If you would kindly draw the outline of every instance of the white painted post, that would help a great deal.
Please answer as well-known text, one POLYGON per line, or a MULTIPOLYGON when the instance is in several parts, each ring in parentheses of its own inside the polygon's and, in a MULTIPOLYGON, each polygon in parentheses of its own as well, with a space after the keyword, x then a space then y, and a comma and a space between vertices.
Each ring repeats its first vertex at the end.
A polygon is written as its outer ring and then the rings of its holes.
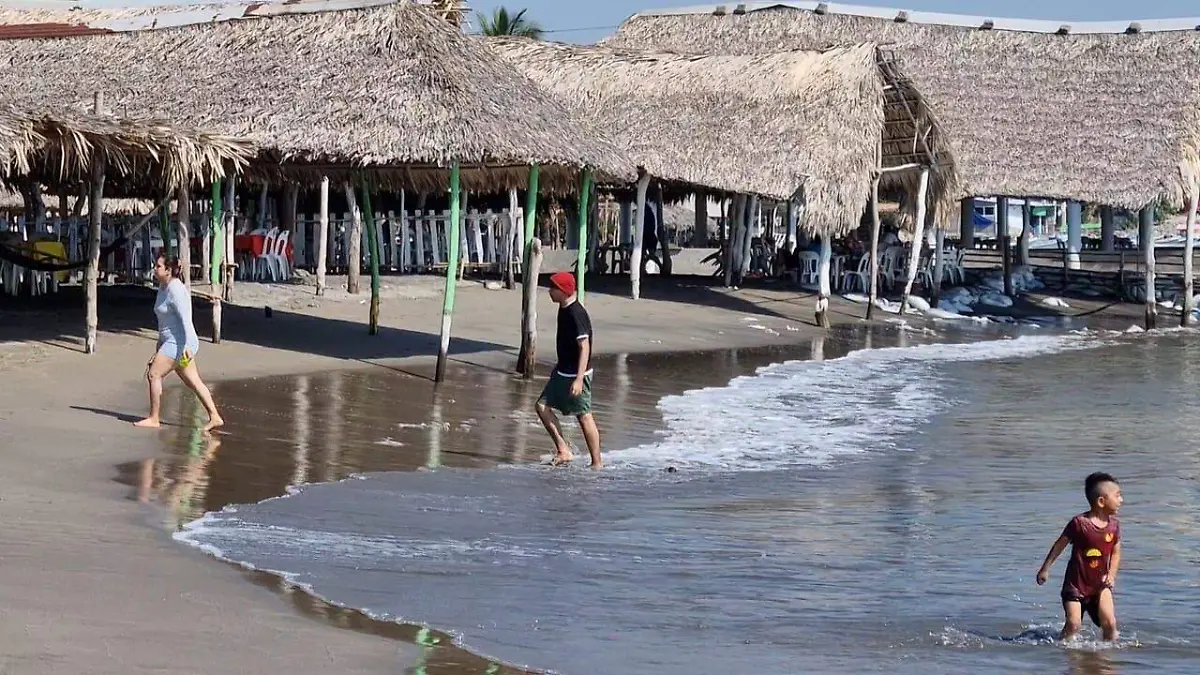
POLYGON ((473 242, 475 256, 474 257, 474 262, 479 263, 485 262, 484 255, 482 229, 480 221, 482 216, 477 210, 472 210, 469 218, 471 231, 470 231, 473 242))
POLYGON ((647 203, 647 195, 650 179, 650 175, 646 174, 639 178, 637 185, 637 221, 634 228, 631 261, 630 265, 631 295, 632 299, 637 300, 640 296, 640 281, 642 265, 645 218, 645 214, 647 203))
POLYGON ((422 273, 426 268, 426 255, 425 236, 426 216, 424 211, 420 210, 415 210, 413 219, 415 235, 415 239, 416 257, 413 270, 417 273, 422 273))
POLYGON ((1154 205, 1141 208, 1139 215, 1139 231, 1145 264, 1145 329, 1150 330, 1156 328, 1157 320, 1157 301, 1156 278, 1154 205))
POLYGON ((831 292, 831 281, 830 277, 832 249, 831 237, 826 233, 822 233, 820 237, 821 243, 819 263, 819 293, 816 308, 816 319, 819 326, 828 329, 831 325, 828 315, 829 303, 831 292))
POLYGON ((329 230, 330 226, 329 219, 329 177, 323 177, 320 186, 320 193, 318 233, 316 261, 317 265, 316 271, 317 281, 316 295, 320 296, 324 294, 326 286, 326 277, 327 261, 329 253, 328 248, 329 230))
POLYGON ((920 174, 916 207, 915 226, 907 268, 905 284, 899 311, 901 315, 905 314, 918 267, 924 239, 923 234, 926 220, 929 171, 928 167, 922 167, 920 174))
POLYGON ((1190 188, 1188 213, 1186 219, 1186 226, 1184 260, 1184 301, 1182 306, 1181 325, 1185 327, 1191 325, 1194 306, 1194 275, 1193 266, 1194 244, 1195 237, 1194 232, 1197 210, 1200 206, 1200 192, 1197 180, 1193 178, 1190 188))

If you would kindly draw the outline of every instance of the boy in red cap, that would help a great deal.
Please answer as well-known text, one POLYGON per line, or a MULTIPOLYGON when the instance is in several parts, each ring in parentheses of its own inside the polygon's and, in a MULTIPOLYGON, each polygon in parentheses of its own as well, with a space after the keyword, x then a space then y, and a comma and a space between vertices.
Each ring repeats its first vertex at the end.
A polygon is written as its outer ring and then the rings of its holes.
POLYGON ((563 435, 554 410, 577 417, 588 448, 593 469, 602 467, 599 431, 591 411, 591 383, 593 371, 590 366, 592 347, 592 327, 589 315, 576 296, 576 284, 574 276, 567 272, 557 272, 550 277, 550 297, 559 306, 556 337, 557 363, 536 404, 536 412, 556 445, 556 453, 550 464, 557 465, 569 463, 573 458, 570 448, 563 435))

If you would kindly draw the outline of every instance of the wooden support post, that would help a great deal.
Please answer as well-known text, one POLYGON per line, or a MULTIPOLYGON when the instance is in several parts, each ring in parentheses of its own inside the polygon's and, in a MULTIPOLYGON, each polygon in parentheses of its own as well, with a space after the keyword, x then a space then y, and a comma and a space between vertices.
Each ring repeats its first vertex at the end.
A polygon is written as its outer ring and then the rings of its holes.
POLYGON ((236 217, 236 178, 230 177, 225 183, 224 207, 222 217, 224 242, 223 279, 223 301, 232 302, 234 297, 235 274, 237 269, 235 251, 236 217))
POLYGON ((960 205, 960 245, 963 250, 971 250, 974 246, 975 224, 975 201, 973 197, 969 197, 961 200, 960 205))
POLYGON ((724 271, 724 284, 726 288, 731 288, 734 284, 734 274, 738 259, 737 254, 740 250, 740 229, 745 217, 746 196, 736 194, 730 202, 728 218, 728 232, 725 239, 724 259, 723 263, 724 271))
POLYGON ((694 226, 691 246, 699 248, 707 247, 709 238, 708 225, 708 195, 706 191, 702 190, 697 190, 694 194, 694 226))
POLYGON ((370 260, 369 267, 371 278, 371 298, 369 312, 369 324, 368 335, 375 335, 379 334, 380 294, 380 250, 377 226, 372 207, 369 189, 365 177, 362 181, 362 200, 370 260))
POLYGON ((211 244, 210 253, 211 257, 209 270, 210 272, 208 280, 212 288, 213 295, 218 295, 221 278, 221 267, 224 256, 224 243, 222 229, 222 219, 223 215, 221 181, 217 180, 212 184, 210 218, 211 244))
MULTIPOLYGON (((522 271, 522 308, 521 345, 518 356, 517 371, 527 378, 532 376, 532 369, 525 370, 527 362, 532 365, 534 346, 529 340, 529 332, 524 322, 531 311, 536 315, 536 293, 540 268, 540 241, 538 246, 539 267, 535 268, 533 264, 536 222, 536 213, 539 185, 540 170, 538 164, 532 164, 530 168, 524 215, 524 245, 522 271)), ((536 333, 536 325, 531 329, 536 333)))
POLYGON ((872 223, 869 247, 868 297, 868 304, 866 312, 866 320, 872 320, 878 295, 879 235, 881 224, 879 209, 879 192, 880 174, 876 173, 873 177, 870 204, 872 216, 872 223))
POLYGON ((1103 205, 1100 208, 1101 230, 1101 250, 1107 252, 1113 251, 1115 247, 1115 220, 1113 206, 1103 205))
POLYGON ((593 176, 592 169, 586 167, 583 171, 578 202, 578 245, 576 267, 576 291, 579 301, 583 302, 585 298, 585 287, 587 260, 587 252, 589 239, 588 234, 588 218, 590 211, 589 201, 592 193, 593 183, 593 176))
POLYGON ((912 288, 918 269, 923 246, 927 212, 927 199, 929 176, 929 167, 922 167, 920 173, 916 206, 914 230, 906 272, 906 279, 899 310, 902 316, 906 311, 912 288))
POLYGON ((1008 212, 1009 208, 1008 197, 998 196, 996 200, 996 215, 997 233, 1001 246, 1003 285, 1005 295, 1013 298, 1012 271, 1012 251, 1008 212))
POLYGON ((316 296, 324 295, 326 288, 326 277, 329 231, 329 193, 330 181, 328 177, 322 177, 320 188, 320 206, 318 240, 317 238, 316 296))
POLYGON ((1194 279, 1193 262, 1195 236, 1194 232, 1197 210, 1200 206, 1200 192, 1197 180, 1193 179, 1190 184, 1189 205, 1186 220, 1185 248, 1184 253, 1184 300, 1182 306, 1181 325, 1185 327, 1191 325, 1194 307, 1194 279))
POLYGON ((670 249, 669 235, 665 220, 664 198, 662 185, 660 182, 656 187, 656 224, 660 253, 660 261, 659 272, 661 276, 666 277, 671 276, 673 271, 670 249))
POLYGON ((739 263, 737 273, 737 286, 743 285, 746 276, 751 269, 752 243, 754 236, 760 232, 761 214, 761 202, 759 197, 754 196, 749 198, 741 230, 742 236, 740 243, 739 263))
POLYGON ((647 203, 647 194, 651 177, 647 174, 643 174, 639 179, 637 185, 636 220, 633 233, 633 241, 630 264, 631 296, 634 300, 640 299, 640 286, 643 263, 643 250, 645 218, 647 203))
POLYGON ((1030 203, 1030 198, 1026 197, 1024 201, 1022 212, 1022 228, 1018 243, 1018 263, 1021 267, 1028 268, 1030 265, 1030 245, 1033 224, 1032 207, 1030 203))
MULTIPOLYGON (((535 369, 537 334, 537 283, 525 285, 523 289, 522 334, 522 347, 519 357, 517 370, 526 379, 532 378, 535 369)), ((543 254, 540 239, 532 238, 529 245, 528 265, 526 269, 527 274, 536 279, 541 267, 543 254)))
MULTIPOLYGON (((159 235, 162 241, 162 247, 160 252, 164 259, 169 260, 174 257, 172 243, 169 210, 165 207, 160 210, 159 235)), ((151 268, 152 270, 155 256, 150 252, 151 262, 151 268)))
POLYGON ((514 255, 516 251, 516 245, 520 238, 521 223, 517 220, 519 203, 518 190, 514 187, 509 190, 509 208, 508 227, 504 245, 501 249, 506 257, 503 264, 505 289, 510 290, 515 289, 514 255))
POLYGON ((934 258, 933 282, 933 286, 930 290, 931 295, 930 297, 931 305, 937 307, 940 301, 943 279, 945 271, 944 263, 945 229, 942 225, 937 225, 936 230, 934 258))
MULTIPOLYGON (((351 215, 351 223, 347 245, 347 293, 356 294, 360 292, 361 261, 361 247, 363 236, 363 222, 362 213, 357 203, 352 185, 347 181, 343 186, 347 202, 351 215)), ((454 270, 450 269, 450 274, 454 275, 454 270)))
POLYGON ((816 320, 819 326, 826 329, 830 328, 831 324, 828 314, 831 291, 831 283, 830 274, 832 251, 832 245, 831 238, 828 233, 823 233, 819 236, 821 242, 819 264, 819 291, 816 309, 816 320))
POLYGON ((1139 215, 1139 231, 1143 251, 1145 267, 1145 327, 1148 331, 1157 327, 1157 306, 1155 256, 1155 236, 1154 205, 1141 208, 1139 215))
POLYGON ((450 222, 448 234, 448 248, 447 265, 439 349, 435 373, 435 382, 439 383, 444 380, 451 334, 452 318, 457 284, 456 273, 459 261, 461 242, 461 221, 460 214, 462 194, 460 188, 460 167, 456 160, 452 165, 450 179, 450 222))
POLYGON ((183 284, 190 289, 191 281, 191 263, 190 230, 191 218, 190 187, 185 184, 178 186, 176 193, 177 231, 177 237, 179 244, 179 258, 183 284))
MULTIPOLYGON (((102 206, 106 167, 104 154, 97 152, 92 152, 91 191, 89 203, 89 220, 88 263, 85 275, 86 322, 85 354, 94 354, 97 349, 98 315, 98 286, 103 210, 102 206)), ((94 107, 97 113, 102 109, 102 94, 96 93, 94 107)))
POLYGON ((221 344, 222 340, 222 300, 220 294, 211 294, 212 321, 213 325, 212 331, 213 335, 212 339, 214 344, 221 344))

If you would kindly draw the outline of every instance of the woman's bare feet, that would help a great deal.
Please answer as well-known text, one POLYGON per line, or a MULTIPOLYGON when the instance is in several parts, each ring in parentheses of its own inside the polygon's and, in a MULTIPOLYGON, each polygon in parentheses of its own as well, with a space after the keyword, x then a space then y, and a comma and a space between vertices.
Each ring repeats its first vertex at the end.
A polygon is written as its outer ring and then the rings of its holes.
POLYGON ((224 425, 224 419, 218 415, 217 415, 212 417, 202 430, 205 432, 209 432, 221 427, 224 425))
POLYGON ((133 423, 134 427, 147 428, 159 428, 161 425, 159 418, 149 417, 133 423))

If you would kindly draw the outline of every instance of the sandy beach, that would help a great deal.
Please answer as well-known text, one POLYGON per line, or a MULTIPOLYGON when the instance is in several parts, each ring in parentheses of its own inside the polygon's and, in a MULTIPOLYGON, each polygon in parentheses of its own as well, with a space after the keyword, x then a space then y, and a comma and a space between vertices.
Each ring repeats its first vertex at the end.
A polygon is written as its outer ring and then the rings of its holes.
MULTIPOLYGON (((154 343, 150 290, 114 287, 101 294, 99 354, 82 354, 82 300, 70 290, 34 306, 0 309, 0 440, 7 559, 2 572, 4 622, 0 626, 8 648, 2 670, 13 673, 246 672, 402 672, 416 657, 413 645, 315 621, 261 586, 246 583, 245 574, 180 547, 147 521, 156 513, 137 503, 116 467, 160 456, 165 434, 179 433, 178 427, 145 434, 126 423, 145 410, 142 370, 154 343)), ((224 381, 272 375, 386 368, 404 374, 428 392, 440 314, 441 278, 385 279, 381 336, 366 336, 366 296, 349 297, 331 279, 329 296, 317 300, 308 287, 238 287, 238 306, 225 308, 225 343, 209 344, 208 310, 197 302, 197 327, 203 340, 198 362, 208 381, 224 381)), ((779 289, 725 290, 685 279, 677 283, 647 283, 643 301, 627 300, 622 283, 590 283, 587 303, 597 329, 597 353, 609 355, 809 344, 822 333, 812 322, 813 296, 779 289)), ((520 294, 467 282, 460 288, 452 349, 454 386, 486 387, 486 376, 511 380, 519 319, 520 294)), ((554 309, 543 291, 539 297, 540 359, 552 357, 554 309)), ((863 307, 835 297, 832 316, 840 325, 860 325, 863 307)), ((1142 308, 1119 304, 1101 312, 1117 324, 1132 323, 1142 308)), ((252 401, 244 401, 233 416, 252 420, 252 401)), ((1082 314, 1102 308, 1080 301, 1069 312, 1082 314)), ((423 411, 409 407, 402 414, 419 418, 423 411)))

